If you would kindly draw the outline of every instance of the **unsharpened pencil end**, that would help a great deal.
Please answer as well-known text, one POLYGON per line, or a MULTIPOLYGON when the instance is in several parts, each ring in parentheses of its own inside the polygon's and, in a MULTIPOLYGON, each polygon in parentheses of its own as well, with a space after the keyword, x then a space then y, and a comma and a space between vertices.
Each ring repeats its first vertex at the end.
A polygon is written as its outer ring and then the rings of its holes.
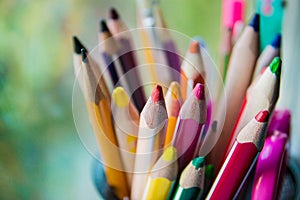
POLYGON ((152 98, 153 102, 157 103, 156 102, 163 100, 163 91, 161 86, 160 85, 156 85, 152 92, 151 96, 151 100, 152 98))
POLYGON ((164 160, 169 162, 177 159, 177 152, 176 148, 175 148, 172 146, 168 147, 168 148, 164 150, 163 157, 164 160))
POLYGON ((103 19, 101 19, 100 22, 100 30, 102 33, 105 32, 109 32, 109 30, 105 20, 103 19))
POLYGON ((193 93, 196 98, 200 100, 203 100, 205 97, 205 89, 203 84, 199 83, 197 83, 193 90, 193 93))
POLYGON ((109 12, 109 17, 114 20, 118 20, 119 19, 119 15, 115 8, 111 8, 109 12))
POLYGON ((198 53, 200 51, 199 42, 197 41, 193 41, 190 46, 189 49, 190 53, 198 53))
POLYGON ((118 88, 115 88, 112 94, 112 99, 116 106, 117 105, 119 107, 124 107, 128 106, 129 102, 129 98, 128 95, 125 90, 121 87, 116 87, 118 88))
POLYGON ((274 48, 278 48, 277 49, 281 47, 281 34, 276 34, 271 44, 274 48))
POLYGON ((270 69, 272 73, 273 73, 277 76, 280 76, 281 70, 282 61, 281 60, 279 57, 275 57, 272 61, 270 65, 270 69))
POLYGON ((249 26, 252 26, 256 32, 259 32, 259 19, 260 17, 258 13, 256 13, 253 17, 249 24, 249 26))
POLYGON ((82 62, 87 63, 88 61, 87 56, 87 52, 85 48, 82 48, 81 50, 82 62))
POLYGON ((255 117, 255 119, 259 122, 267 122, 267 121, 269 117, 269 112, 266 110, 262 110, 264 111, 260 111, 255 117))
POLYGON ((169 91, 171 92, 173 100, 174 99, 182 99, 181 91, 180 90, 180 86, 178 82, 174 81, 170 84, 169 91))
POLYGON ((82 44, 79 39, 75 36, 73 36, 73 44, 74 52, 77 54, 81 54, 81 49, 84 49, 82 48, 86 49, 82 44))
POLYGON ((204 161, 205 161, 204 157, 196 157, 198 158, 194 158, 192 161, 192 165, 197 169, 199 169, 199 168, 204 166, 204 161))

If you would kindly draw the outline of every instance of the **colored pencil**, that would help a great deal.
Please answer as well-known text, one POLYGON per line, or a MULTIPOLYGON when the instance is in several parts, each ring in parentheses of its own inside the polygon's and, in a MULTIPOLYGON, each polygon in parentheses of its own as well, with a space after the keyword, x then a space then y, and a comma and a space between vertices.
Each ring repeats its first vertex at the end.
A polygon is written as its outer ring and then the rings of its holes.
POLYGON ((182 106, 179 115, 176 126, 177 128, 175 135, 174 133, 172 144, 177 149, 179 160, 178 158, 179 172, 180 172, 184 169, 193 158, 199 141, 201 138, 202 130, 206 121, 206 111, 205 90, 203 84, 198 83, 195 87, 192 94, 189 95, 189 96, 182 106))
MULTIPOLYGON (((82 91, 85 93, 85 83, 83 74, 82 65, 81 49, 85 49, 87 53, 88 52, 79 39, 75 36, 73 36, 73 41, 74 51, 73 55, 74 73, 76 78, 82 91)), ((93 72, 94 77, 98 80, 98 84, 101 89, 103 93, 110 102, 110 93, 107 86, 103 76, 102 75, 100 71, 100 68, 96 62, 90 57, 89 58, 89 65, 93 72)), ((87 94, 82 94, 86 97, 87 94)))
POLYGON ((174 200, 186 200, 191 199, 189 200, 196 199, 200 199, 202 195, 204 187, 205 176, 205 172, 204 157, 197 157, 192 160, 186 168, 185 168, 180 177, 179 184, 177 188, 176 193, 174 197, 174 200))
POLYGON ((219 131, 220 127, 218 127, 218 122, 215 120, 214 120, 209 128, 207 133, 203 141, 199 150, 199 151, 198 155, 201 156, 206 157, 206 161, 207 163, 211 163, 211 159, 214 159, 211 157, 207 157, 207 156, 214 146, 218 140, 219 138, 218 129, 219 131))
POLYGON ((255 70, 253 77, 254 80, 267 66, 269 66, 273 59, 280 56, 281 40, 281 34, 277 34, 269 45, 268 44, 258 58, 256 63, 255 70))
POLYGON ((178 169, 177 160, 176 162, 177 157, 177 153, 175 148, 171 146, 166 148, 163 154, 155 164, 152 169, 149 175, 147 183, 143 197, 143 199, 148 200, 163 200, 168 199, 169 194, 173 184, 177 177, 178 169))
POLYGON ((116 135, 118 142, 118 146, 119 146, 122 159, 124 165, 124 169, 126 173, 128 185, 131 186, 132 178, 132 173, 134 169, 134 163, 136 148, 137 139, 138 133, 139 113, 138 111, 130 100, 125 90, 121 87, 117 87, 112 94, 112 111, 116 135))
POLYGON ((267 138, 266 139, 264 146, 258 158, 255 173, 252 194, 251 199, 254 200, 264 199, 265 200, 271 200, 276 199, 279 190, 281 171, 284 163, 284 159, 288 137, 286 133, 275 131, 275 133, 267 138))
POLYGON ((105 67, 104 71, 108 70, 108 71, 110 75, 110 80, 113 86, 113 88, 117 86, 121 86, 129 92, 129 88, 125 79, 123 76, 124 73, 120 62, 118 52, 120 48, 119 45, 115 39, 112 35, 107 25, 105 20, 100 20, 100 26, 99 41, 102 47, 101 52, 102 58, 104 62, 105 67))
POLYGON ((142 112, 141 111, 139 129, 135 162, 134 172, 131 191, 131 199, 138 200, 142 198, 143 193, 147 180, 147 175, 150 169, 162 153, 167 125, 167 114, 162 89, 160 85, 156 85, 142 112))
POLYGON ((137 60, 134 53, 133 42, 132 37, 127 27, 123 21, 120 17, 117 11, 113 7, 109 13, 109 19, 107 23, 113 35, 119 43, 120 47, 118 52, 120 63, 130 90, 130 94, 132 94, 132 98, 140 113, 146 102, 146 99, 142 84, 140 77, 140 73, 137 67, 137 60))
POLYGON ((169 71, 171 80, 179 82, 180 80, 180 65, 181 63, 179 55, 177 50, 176 45, 173 40, 169 30, 166 24, 166 22, 163 16, 163 15, 162 11, 156 0, 156 2, 153 7, 154 12, 154 16, 156 16, 156 22, 157 20, 156 27, 157 27, 163 28, 158 30, 158 33, 161 44, 162 47, 169 67, 171 67, 169 71))
POLYGON ((232 46, 236 45, 235 44, 238 40, 243 30, 244 26, 245 25, 243 21, 236 21, 234 24, 232 33, 231 42, 232 46))
POLYGON ((215 115, 215 119, 219 122, 223 122, 223 118, 225 120, 222 132, 220 138, 210 154, 212 154, 214 158, 214 162, 213 164, 217 173, 225 159, 226 149, 233 129, 243 102, 244 97, 251 80, 254 67, 258 54, 259 46, 258 44, 259 40, 258 36, 259 26, 259 15, 255 14, 248 26, 244 30, 241 36, 233 48, 229 63, 229 66, 226 79, 224 91, 222 94, 220 101, 221 103, 218 107, 215 115))
POLYGON ((94 78, 93 73, 89 64, 89 59, 87 56, 87 52, 82 48, 82 61, 84 72, 88 96, 87 102, 86 102, 89 114, 90 119, 94 132, 98 146, 100 155, 103 163, 105 163, 104 169, 108 185, 112 188, 115 194, 121 199, 125 197, 129 197, 129 191, 126 179, 126 175, 123 171, 123 166, 120 154, 119 152, 111 118, 111 115, 108 101, 102 92, 98 84, 96 79, 94 78))
POLYGON ((259 112, 241 131, 238 136, 230 152, 225 161, 214 182, 206 198, 211 200, 218 199, 222 199, 226 200, 232 199, 234 195, 237 191, 246 175, 251 165, 257 157, 258 153, 262 150, 265 140, 267 123, 269 115, 269 112, 264 110, 259 112))
POLYGON ((240 131, 255 115, 255 114, 261 110, 268 110, 271 115, 278 99, 279 95, 280 78, 281 70, 281 60, 279 57, 275 57, 269 67, 265 71, 257 81, 255 84, 250 86, 247 91, 245 99, 235 126, 232 132, 227 148, 227 156, 234 142, 237 135, 240 131))
POLYGON ((193 41, 190 46, 188 51, 185 56, 185 58, 182 62, 181 69, 181 75, 180 79, 181 91, 184 101, 187 98, 192 91, 196 84, 199 83, 204 84, 206 75, 204 63, 201 52, 201 49, 198 42, 197 41, 193 41))
POLYGON ((274 131, 278 131, 286 133, 289 137, 290 136, 291 128, 291 111, 287 109, 282 109, 284 110, 274 110, 272 117, 269 123, 267 131, 267 135, 270 135, 274 133, 274 131))
POLYGON ((245 0, 225 0, 223 1, 222 10, 222 22, 221 31, 222 35, 221 44, 221 49, 220 53, 221 57, 221 64, 220 71, 222 76, 223 74, 223 82, 225 82, 226 78, 227 71, 228 65, 229 60, 232 47, 232 35, 233 29, 235 22, 244 20, 245 6, 246 3, 245 0))
POLYGON ((172 141, 175 130, 180 109, 183 103, 183 102, 180 90, 180 85, 176 82, 172 82, 170 85, 169 89, 165 97, 166 107, 168 115, 168 127, 167 129, 165 142, 164 146, 167 147, 172 141))

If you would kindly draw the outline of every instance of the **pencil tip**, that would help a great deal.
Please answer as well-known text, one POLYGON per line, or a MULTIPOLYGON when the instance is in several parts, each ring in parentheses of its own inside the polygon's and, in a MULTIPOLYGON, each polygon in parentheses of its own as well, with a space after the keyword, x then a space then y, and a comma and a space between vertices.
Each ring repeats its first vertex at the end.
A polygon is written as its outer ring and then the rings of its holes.
POLYGON ((280 48, 281 46, 281 34, 276 34, 271 44, 274 48, 280 48))
POLYGON ((173 99, 181 99, 182 97, 180 89, 180 86, 178 82, 174 81, 170 84, 169 90, 171 93, 173 99))
POLYGON ((205 178, 210 179, 212 179, 214 174, 214 166, 212 164, 208 164, 205 168, 205 178))
POLYGON ((105 20, 103 19, 101 19, 100 22, 100 31, 103 32, 109 32, 109 30, 105 20))
POLYGON ((204 161, 205 161, 204 157, 196 157, 198 158, 194 158, 192 161, 192 165, 197 169, 199 169, 199 168, 204 166, 204 161))
POLYGON ((73 36, 73 42, 74 52, 77 54, 81 54, 81 50, 82 48, 86 49, 82 44, 79 39, 75 36, 73 36))
POLYGON ((203 100, 205 97, 205 92, 204 85, 200 83, 197 83, 193 90, 193 93, 196 98, 200 100, 203 100))
POLYGON ((172 146, 168 147, 168 148, 164 150, 163 157, 164 160, 167 161, 172 161, 176 159, 177 159, 177 152, 176 148, 175 148, 172 146))
POLYGON ((257 12, 253 17, 249 24, 249 26, 252 26, 256 32, 259 32, 259 15, 257 12))
POLYGON ((152 92, 151 97, 152 99, 155 103, 161 100, 163 100, 163 94, 162 87, 160 85, 156 85, 152 92))
POLYGON ((262 110, 264 111, 260 111, 255 117, 255 119, 259 122, 267 122, 267 121, 269 117, 269 112, 266 110, 262 110))
POLYGON ((85 48, 82 48, 81 50, 82 62, 87 63, 88 61, 87 56, 87 52, 85 48))
POLYGON ((198 53, 200 51, 199 42, 197 41, 193 41, 190 45, 189 49, 190 53, 198 53))
POLYGON ((129 99, 128 95, 125 90, 121 87, 116 87, 118 88, 115 88, 112 94, 112 99, 115 104, 119 107, 126 107, 129 103, 129 99))
POLYGON ((115 8, 112 7, 109 12, 109 14, 110 18, 114 20, 118 20, 119 19, 119 15, 115 8))
POLYGON ((281 70, 281 66, 282 62, 280 58, 279 57, 275 57, 272 61, 270 65, 270 69, 272 73, 273 73, 277 76, 280 76, 281 70))

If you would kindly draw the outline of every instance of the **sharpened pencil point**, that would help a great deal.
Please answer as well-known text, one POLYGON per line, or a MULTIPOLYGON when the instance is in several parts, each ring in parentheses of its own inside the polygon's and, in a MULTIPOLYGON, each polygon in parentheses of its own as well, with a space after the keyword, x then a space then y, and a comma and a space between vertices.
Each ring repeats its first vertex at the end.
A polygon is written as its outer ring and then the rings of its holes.
POLYGON ((87 53, 86 49, 82 48, 81 50, 82 62, 87 63, 88 61, 87 57, 87 53))
POLYGON ((198 53, 200 51, 199 42, 197 41, 193 41, 191 44, 189 49, 190 53, 198 53))
POLYGON ((205 161, 204 157, 196 157, 198 158, 194 158, 192 161, 192 165, 197 169, 199 169, 199 168, 204 166, 204 161, 205 161))
POLYGON ((197 83, 195 87, 194 88, 193 92, 195 97, 200 100, 203 100, 205 97, 205 92, 204 85, 200 83, 197 83))
POLYGON ((209 180, 213 178, 214 172, 214 166, 212 164, 208 164, 205 168, 205 178, 209 179, 209 180))
POLYGON ((164 160, 167 161, 171 161, 177 159, 177 152, 176 148, 175 148, 172 146, 168 147, 168 148, 164 150, 163 157, 164 160))
POLYGON ((121 87, 116 87, 118 88, 115 88, 112 94, 112 99, 117 106, 120 107, 126 107, 129 103, 129 98, 125 90, 121 87))
POLYGON ((274 48, 280 48, 281 46, 281 34, 276 34, 271 44, 274 48))
POLYGON ((271 72, 275 74, 276 76, 280 76, 281 70, 281 66, 282 62, 280 58, 279 57, 275 57, 272 62, 271 61, 270 68, 271 72))
POLYGON ((100 22, 100 31, 103 32, 109 32, 109 30, 105 20, 103 19, 101 19, 100 22))
POLYGON ((109 14, 110 18, 114 20, 118 20, 119 19, 119 15, 115 8, 111 8, 109 12, 109 14))
POLYGON ((180 89, 180 86, 178 82, 174 81, 170 84, 169 92, 170 91, 172 95, 173 100, 174 99, 181 99, 182 97, 180 89))
POLYGON ((259 22, 259 17, 260 17, 258 13, 256 13, 253 17, 249 24, 249 26, 252 26, 256 32, 259 32, 259 25, 260 27, 259 22))
POLYGON ((156 85, 152 92, 151 97, 152 99, 155 103, 161 100, 163 100, 163 94, 162 87, 160 85, 156 85))
POLYGON ((267 122, 267 121, 269 117, 269 112, 266 110, 262 111, 260 111, 255 117, 255 119, 259 122, 267 122))
POLYGON ((77 54, 81 54, 81 49, 84 49, 82 48, 86 49, 82 44, 79 39, 75 36, 73 36, 73 42, 74 52, 77 54))

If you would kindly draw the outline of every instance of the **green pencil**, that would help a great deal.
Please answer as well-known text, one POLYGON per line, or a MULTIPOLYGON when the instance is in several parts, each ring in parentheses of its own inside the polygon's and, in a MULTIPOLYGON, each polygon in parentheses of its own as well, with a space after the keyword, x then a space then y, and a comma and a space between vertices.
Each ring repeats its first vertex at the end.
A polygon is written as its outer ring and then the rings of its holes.
POLYGON ((174 200, 179 200, 200 199, 203 193, 204 186, 205 174, 204 157, 198 157, 194 159, 193 159, 186 168, 185 168, 180 177, 179 184, 176 191, 175 195, 174 200))

